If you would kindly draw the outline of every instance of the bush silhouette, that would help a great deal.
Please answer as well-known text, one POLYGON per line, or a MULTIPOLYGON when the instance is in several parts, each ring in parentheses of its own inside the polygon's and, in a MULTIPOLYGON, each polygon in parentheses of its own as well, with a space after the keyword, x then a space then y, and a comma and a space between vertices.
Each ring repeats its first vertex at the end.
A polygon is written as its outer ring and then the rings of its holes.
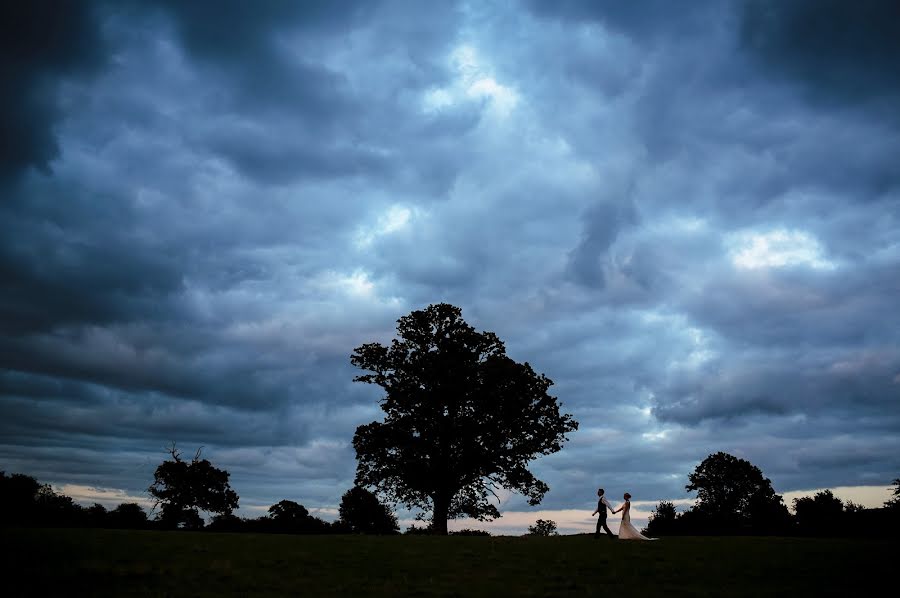
POLYGON ((532 536, 553 536, 557 535, 557 526, 555 522, 551 520, 537 519, 534 525, 529 526, 527 535, 532 536))

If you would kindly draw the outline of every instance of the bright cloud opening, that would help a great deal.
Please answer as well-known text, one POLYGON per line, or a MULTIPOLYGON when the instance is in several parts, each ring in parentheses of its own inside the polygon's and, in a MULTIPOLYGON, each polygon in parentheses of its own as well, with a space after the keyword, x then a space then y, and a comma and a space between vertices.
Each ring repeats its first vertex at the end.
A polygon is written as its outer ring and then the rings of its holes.
POLYGON ((361 271, 357 271, 348 276, 339 277, 338 283, 348 294, 359 297, 368 297, 372 295, 375 284, 371 281, 366 273, 361 271))
POLYGON ((519 100, 519 95, 514 89, 497 81, 490 67, 479 55, 476 49, 468 45, 458 46, 451 54, 450 62, 457 74, 455 81, 451 86, 443 88, 433 88, 424 93, 423 100, 423 108, 425 112, 436 112, 465 100, 488 100, 490 110, 498 116, 506 116, 515 108, 519 100))
POLYGON ((468 87, 467 93, 470 97, 477 98, 487 98, 492 100, 494 107, 502 114, 508 114, 516 105, 518 101, 518 96, 513 90, 496 82, 495 79, 489 77, 477 80, 468 87))
POLYGON ((349 274, 346 274, 332 271, 321 274, 313 281, 313 285, 328 296, 336 293, 355 298, 372 298, 374 294, 375 285, 366 272, 358 269, 349 274))
POLYGON ((395 232, 404 228, 410 220, 411 214, 411 210, 407 208, 398 206, 392 206, 385 215, 379 218, 378 231, 382 234, 389 234, 395 232))
POLYGON ((393 234, 406 229, 413 217, 413 212, 410 208, 394 204, 389 207, 387 211, 379 215, 374 226, 361 229, 358 233, 356 239, 356 245, 360 248, 365 248, 372 244, 376 238, 393 234))
POLYGON ((836 265, 824 258, 822 247, 814 237, 802 231, 782 229, 776 229, 766 233, 741 233, 735 236, 731 242, 732 248, 730 252, 732 263, 738 268, 751 269, 773 268, 803 265, 816 269, 833 269, 836 265))

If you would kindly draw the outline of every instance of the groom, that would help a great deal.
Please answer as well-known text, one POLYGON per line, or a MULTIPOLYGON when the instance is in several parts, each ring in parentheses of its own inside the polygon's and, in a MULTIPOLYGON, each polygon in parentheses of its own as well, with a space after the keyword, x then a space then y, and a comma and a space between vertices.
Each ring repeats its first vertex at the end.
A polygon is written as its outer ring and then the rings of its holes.
POLYGON ((599 488, 597 492, 598 497, 599 497, 597 509, 591 515, 599 514, 594 538, 596 539, 600 537, 600 532, 601 528, 604 530, 608 538, 617 539, 617 535, 616 537, 607 526, 607 508, 610 512, 613 510, 604 495, 605 492, 603 488, 599 488))

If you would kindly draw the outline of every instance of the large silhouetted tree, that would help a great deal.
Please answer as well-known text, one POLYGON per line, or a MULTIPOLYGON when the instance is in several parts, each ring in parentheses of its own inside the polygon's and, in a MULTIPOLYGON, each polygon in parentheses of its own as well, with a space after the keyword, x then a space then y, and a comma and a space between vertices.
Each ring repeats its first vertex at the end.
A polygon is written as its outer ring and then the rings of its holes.
POLYGON ((690 481, 685 490, 698 492, 691 519, 700 523, 713 531, 726 532, 767 533, 775 531, 783 531, 790 521, 790 516, 781 496, 776 494, 769 479, 764 477, 760 469, 748 461, 723 452, 718 452, 705 458, 688 477, 690 481))
POLYGON ((391 500, 430 512, 435 533, 447 534, 447 519, 462 516, 483 520, 499 517, 499 511, 488 499, 500 487, 517 491, 527 496, 531 505, 538 504, 550 488, 527 469, 527 463, 537 457, 557 452, 577 424, 570 414, 560 414, 558 400, 546 392, 553 382, 544 375, 535 373, 528 363, 518 363, 506 356, 504 344, 492 332, 478 332, 462 319, 459 307, 438 303, 398 319, 398 337, 388 346, 373 342, 356 348, 350 362, 369 373, 355 377, 355 381, 378 385, 386 391, 381 404, 385 420, 357 427, 353 442, 358 458, 357 485, 374 487, 391 500))
POLYGON ((206 458, 201 460, 199 449, 190 462, 182 460, 180 453, 173 444, 169 451, 172 458, 159 465, 155 471, 153 484, 148 488, 148 492, 153 496, 161 510, 158 518, 164 527, 175 527, 196 528, 204 526, 198 510, 220 514, 230 514, 238 505, 238 496, 229 484, 229 472, 214 467, 206 458))
POLYGON ((340 520, 350 532, 368 534, 394 534, 399 533, 399 526, 395 515, 388 506, 380 502, 375 494, 364 488, 355 485, 343 495, 339 508, 340 520))

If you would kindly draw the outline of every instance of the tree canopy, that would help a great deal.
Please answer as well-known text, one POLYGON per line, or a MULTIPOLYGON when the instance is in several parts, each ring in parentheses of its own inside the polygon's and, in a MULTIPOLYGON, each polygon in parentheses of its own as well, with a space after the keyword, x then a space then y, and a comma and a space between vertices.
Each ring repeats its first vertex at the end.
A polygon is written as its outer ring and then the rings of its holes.
POLYGON ((677 523, 677 511, 674 503, 667 501, 660 501, 649 518, 646 533, 653 536, 662 536, 671 534, 675 531, 677 523))
POLYGON ((7 476, 4 471, 0 471, 0 524, 12 524, 16 522, 20 524, 30 524, 36 519, 35 514, 37 509, 36 498, 42 486, 35 478, 22 474, 14 474, 7 476))
POLYGON ((900 512, 900 478, 892 480, 892 484, 894 487, 892 490, 892 496, 889 500, 884 503, 884 508, 894 509, 900 512))
POLYGON ((147 526, 147 514, 139 504, 135 503, 122 503, 109 512, 108 521, 112 527, 136 529, 141 529, 147 526))
POLYGON ((277 503, 270 506, 267 512, 273 520, 286 523, 290 523, 301 522, 309 517, 309 511, 302 505, 290 500, 282 500, 277 503))
POLYGON ((270 531, 281 533, 308 534, 326 533, 328 527, 326 523, 320 519, 311 515, 303 505, 291 500, 282 500, 269 507, 267 521, 260 521, 258 526, 270 531))
POLYGON ((693 518, 707 526, 723 531, 744 531, 760 532, 767 529, 780 530, 786 526, 790 516, 781 496, 776 494, 769 479, 764 477, 760 469, 748 461, 723 452, 718 452, 705 458, 688 477, 689 483, 685 490, 697 492, 697 502, 692 511, 693 518))
POLYGON ((183 460, 174 443, 169 452, 172 458, 160 464, 154 474, 154 482, 147 490, 156 501, 156 505, 161 507, 161 512, 158 518, 166 527, 180 527, 195 528, 204 526, 199 514, 200 510, 210 513, 229 514, 238 506, 238 496, 229 484, 229 472, 214 467, 207 459, 200 459, 200 449, 190 462, 183 460))
POLYGON ((398 319, 397 336, 388 347, 376 342, 356 347, 350 363, 370 373, 354 377, 355 381, 378 385, 386 392, 380 404, 385 414, 384 421, 358 426, 353 441, 358 460, 356 484, 373 487, 393 501, 431 513, 435 534, 447 534, 447 518, 466 516, 481 520, 497 518, 500 511, 487 499, 502 487, 525 494, 532 505, 538 504, 550 487, 527 470, 527 463, 539 456, 559 452, 567 433, 577 429, 577 422, 568 414, 561 414, 557 399, 546 392, 553 382, 542 374, 537 374, 528 363, 517 363, 506 355, 504 343, 492 332, 478 332, 463 320, 460 308, 447 304, 435 304, 398 319))
POLYGON ((534 524, 528 527, 527 535, 534 536, 540 536, 545 537, 558 535, 557 530, 557 524, 552 520, 537 519, 534 524))
POLYGON ((389 507, 380 502, 375 494, 364 488, 355 485, 343 495, 339 508, 340 521, 353 533, 372 534, 395 534, 399 532, 399 526, 396 517, 389 507))
POLYGON ((796 523, 801 533, 811 535, 826 535, 830 532, 834 532, 842 525, 845 508, 843 501, 833 495, 830 489, 817 492, 813 497, 806 496, 794 499, 792 503, 795 513, 796 523))

